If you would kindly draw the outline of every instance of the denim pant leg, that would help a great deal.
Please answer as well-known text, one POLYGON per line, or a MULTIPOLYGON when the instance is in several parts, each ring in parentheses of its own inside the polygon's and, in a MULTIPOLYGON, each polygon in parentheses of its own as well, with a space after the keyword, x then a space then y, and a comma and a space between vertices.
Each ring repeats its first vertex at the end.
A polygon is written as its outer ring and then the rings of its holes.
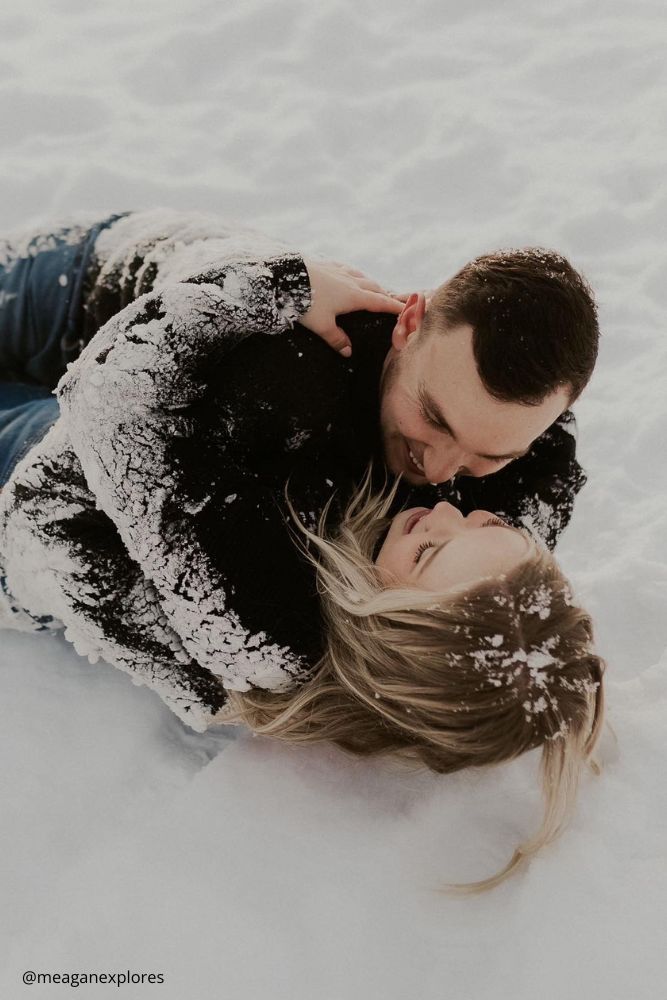
POLYGON ((98 234, 123 216, 115 215, 89 228, 73 226, 39 234, 12 242, 0 241, 0 380, 12 380, 54 388, 70 362, 76 359, 85 345, 83 334, 83 288, 98 234))
POLYGON ((59 416, 59 407, 57 399, 44 387, 12 382, 0 382, 0 489, 6 483, 16 465, 27 453, 32 446, 42 439, 50 427, 59 416))

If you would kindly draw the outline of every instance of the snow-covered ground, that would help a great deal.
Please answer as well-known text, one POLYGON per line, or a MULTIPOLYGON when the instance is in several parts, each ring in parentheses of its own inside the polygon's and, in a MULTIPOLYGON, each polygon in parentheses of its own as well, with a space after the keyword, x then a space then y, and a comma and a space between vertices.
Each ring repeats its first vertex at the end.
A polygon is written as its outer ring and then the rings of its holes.
MULTIPOLYGON (((598 372, 578 408, 581 458, 591 477, 560 550, 563 563, 597 620, 599 643, 608 661, 609 716, 617 738, 604 740, 605 773, 586 782, 573 827, 522 875, 488 896, 460 901, 437 894, 442 881, 481 877, 499 868, 539 815, 533 759, 490 773, 396 775, 384 764, 352 761, 331 749, 291 749, 231 732, 200 737, 184 729, 152 695, 110 667, 81 660, 62 639, 3 633, 0 654, 2 997, 27 996, 22 971, 163 973, 165 984, 81 986, 78 996, 340 1000, 591 998, 652 1000, 665 994, 664 928, 667 911, 667 478, 666 307, 667 149, 665 134, 667 13, 662 2, 594 0, 480 2, 369 0, 203 2, 58 0, 4 1, 0 15, 0 225, 3 229, 82 209, 106 210, 160 206, 215 211, 312 250, 354 263, 398 290, 433 286, 476 251, 537 242, 557 247, 583 269, 598 292, 604 336, 598 372)), ((71 986, 34 986, 32 996, 72 997, 71 986)))

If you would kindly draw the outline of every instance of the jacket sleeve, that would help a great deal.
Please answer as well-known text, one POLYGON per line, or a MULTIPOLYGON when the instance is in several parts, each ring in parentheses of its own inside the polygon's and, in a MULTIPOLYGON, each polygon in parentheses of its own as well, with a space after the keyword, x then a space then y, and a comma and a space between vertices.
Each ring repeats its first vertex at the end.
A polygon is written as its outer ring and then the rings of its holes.
POLYGON ((469 510, 476 508, 492 511, 518 526, 525 527, 552 551, 571 518, 575 499, 586 482, 586 475, 576 459, 576 421, 571 411, 566 411, 533 445, 529 453, 494 475, 478 479, 461 480, 460 488, 462 505, 469 510))
POLYGON ((136 684, 150 686, 187 725, 200 731, 215 723, 227 697, 219 680, 194 661, 168 623, 154 587, 129 556, 109 519, 98 509, 84 479, 80 465, 69 444, 63 422, 59 419, 27 459, 20 463, 3 492, 0 525, 0 547, 3 554, 2 593, 0 601, 0 625, 11 628, 40 630, 61 628, 78 653, 95 663, 100 657, 129 674, 136 684))
POLYGON ((276 334, 290 327, 310 306, 310 285, 302 258, 284 254, 269 260, 227 264, 142 297, 121 311, 100 330, 59 383, 56 391, 72 445, 100 509, 112 520, 129 555, 156 589, 167 622, 180 638, 185 650, 199 665, 219 677, 226 687, 243 691, 253 686, 275 689, 290 687, 306 670, 289 648, 266 642, 263 633, 249 634, 229 605, 225 587, 195 529, 194 518, 201 507, 175 502, 182 481, 168 446, 174 436, 186 437, 198 403, 204 398, 211 370, 224 368, 224 355, 245 337, 254 334, 276 334))

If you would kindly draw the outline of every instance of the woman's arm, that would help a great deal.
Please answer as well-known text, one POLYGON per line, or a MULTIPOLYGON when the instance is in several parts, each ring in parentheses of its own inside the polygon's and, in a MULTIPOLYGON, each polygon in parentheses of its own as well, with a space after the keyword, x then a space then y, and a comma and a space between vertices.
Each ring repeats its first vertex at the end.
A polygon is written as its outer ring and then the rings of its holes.
POLYGON ((184 470, 173 462, 169 446, 174 437, 189 438, 196 449, 196 404, 203 400, 212 372, 224 375, 225 355, 249 334, 278 334, 307 312, 310 305, 310 283, 301 257, 283 255, 267 262, 231 264, 143 297, 123 310, 103 327, 59 383, 57 391, 67 431, 97 504, 116 526, 129 555, 155 587, 170 626, 179 635, 188 654, 232 688, 245 689, 251 684, 269 688, 283 687, 302 673, 302 665, 289 648, 265 641, 261 634, 249 634, 228 606, 227 584, 216 570, 197 534, 197 510, 178 503, 184 470))
POLYGON ((167 621, 156 590, 124 548, 112 522, 96 506, 71 447, 62 421, 58 421, 27 459, 22 462, 3 491, 0 525, 0 549, 2 553, 2 589, 0 593, 0 625, 10 628, 40 630, 64 627, 65 635, 80 655, 87 656, 93 664, 100 658, 129 674, 135 683, 148 686, 189 726, 201 731, 213 722, 227 698, 220 680, 195 662, 167 621))

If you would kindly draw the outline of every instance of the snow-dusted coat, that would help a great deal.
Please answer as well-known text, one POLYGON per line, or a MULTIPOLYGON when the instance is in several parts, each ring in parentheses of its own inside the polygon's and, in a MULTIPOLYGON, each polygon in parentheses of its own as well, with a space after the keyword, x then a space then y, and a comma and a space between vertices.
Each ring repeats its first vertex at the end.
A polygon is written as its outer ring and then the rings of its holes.
MULTIPOLYGON (((55 618, 80 653, 112 662, 153 688, 187 724, 202 730, 223 710, 226 689, 287 689, 305 678, 322 650, 314 572, 293 541, 283 496, 286 480, 295 509, 311 527, 334 490, 342 502, 371 459, 382 453, 378 421, 380 377, 393 323, 390 317, 357 314, 343 321, 354 343, 354 357, 347 362, 297 324, 311 302, 308 276, 301 257, 249 233, 217 242, 181 220, 166 226, 164 218, 146 213, 139 217, 146 238, 137 238, 137 217, 121 220, 105 236, 87 294, 90 322, 104 324, 57 386, 62 417, 17 467, 0 497, 0 622, 19 628, 41 628, 55 618)), ((414 489, 400 499, 427 505, 446 495, 465 508, 484 507, 531 525, 551 545, 568 519, 583 476, 575 460, 571 415, 565 415, 535 446, 530 454, 496 476, 462 482, 448 493, 414 489)))

